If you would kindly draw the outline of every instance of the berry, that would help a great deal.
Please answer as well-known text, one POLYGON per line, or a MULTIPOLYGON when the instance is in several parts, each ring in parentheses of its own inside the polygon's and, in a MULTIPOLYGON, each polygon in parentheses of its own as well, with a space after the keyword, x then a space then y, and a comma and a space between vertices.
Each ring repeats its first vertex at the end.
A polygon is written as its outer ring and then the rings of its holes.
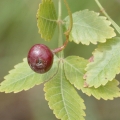
POLYGON ((46 45, 41 44, 37 44, 33 46, 32 46, 28 53, 27 60, 28 58, 28 63, 32 70, 36 72, 41 74, 46 72, 49 71, 53 63, 53 60, 54 56, 52 52, 46 45))

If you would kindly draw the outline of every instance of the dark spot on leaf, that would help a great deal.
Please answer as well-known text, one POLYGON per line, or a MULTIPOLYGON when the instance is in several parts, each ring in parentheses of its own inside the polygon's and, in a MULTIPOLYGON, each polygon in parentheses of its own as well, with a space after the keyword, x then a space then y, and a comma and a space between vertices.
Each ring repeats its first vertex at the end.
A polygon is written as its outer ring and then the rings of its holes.
POLYGON ((86 79, 87 77, 86 73, 85 75, 84 73, 83 79, 86 79))
POLYGON ((90 62, 94 62, 94 56, 90 57, 88 61, 90 62))
POLYGON ((83 87, 88 88, 89 86, 86 82, 85 80, 83 87))

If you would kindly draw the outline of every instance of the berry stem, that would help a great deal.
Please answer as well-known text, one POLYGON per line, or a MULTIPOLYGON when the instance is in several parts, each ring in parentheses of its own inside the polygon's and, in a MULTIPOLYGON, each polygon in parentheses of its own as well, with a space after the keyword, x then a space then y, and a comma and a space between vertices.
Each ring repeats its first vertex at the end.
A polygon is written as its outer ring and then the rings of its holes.
MULTIPOLYGON (((66 37, 66 40, 62 46, 57 48, 53 50, 53 53, 57 53, 63 50, 67 45, 69 40, 69 36, 72 29, 73 24, 73 20, 71 11, 68 4, 66 0, 64 0, 64 3, 67 9, 69 17, 70 17, 70 23, 68 28, 66 32, 64 33, 66 37)), ((58 19, 59 33, 59 43, 63 43, 62 40, 62 34, 61 36, 62 32, 61 34, 62 30, 62 26, 61 13, 62 9, 61 11, 61 0, 59 0, 58 5, 59 6, 58 13, 58 19)), ((62 54, 64 53, 61 53, 60 57, 61 55, 64 56, 62 54)))
POLYGON ((53 53, 57 53, 61 51, 66 47, 68 43, 68 39, 66 39, 66 40, 62 46, 57 48, 53 50, 53 53))

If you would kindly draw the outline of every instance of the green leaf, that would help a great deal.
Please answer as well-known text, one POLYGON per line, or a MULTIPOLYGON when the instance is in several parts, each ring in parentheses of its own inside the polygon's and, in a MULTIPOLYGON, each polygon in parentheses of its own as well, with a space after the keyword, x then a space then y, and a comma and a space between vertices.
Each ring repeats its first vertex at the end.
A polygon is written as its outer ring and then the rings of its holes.
POLYGON ((120 88, 118 87, 119 83, 118 81, 114 79, 113 81, 109 81, 105 86, 101 86, 97 88, 92 87, 90 88, 84 88, 83 90, 86 94, 90 96, 91 95, 92 95, 96 98, 98 99, 103 98, 105 100, 109 100, 107 99, 112 100, 114 99, 112 98, 120 97, 120 88))
POLYGON ((82 58, 78 56, 71 56, 67 57, 64 61, 64 66, 65 74, 67 78, 70 82, 71 84, 75 84, 74 85, 77 89, 81 89, 82 86, 83 88, 83 78, 85 71, 86 70, 84 70, 88 62, 88 61, 83 58, 82 58))
MULTIPOLYGON (((84 108, 85 110, 85 104, 84 106, 83 100, 77 93, 72 85, 67 81, 65 76, 64 73, 63 68, 61 67, 58 72, 56 76, 57 77, 55 77, 51 80, 45 84, 44 92, 45 91, 46 93, 45 94, 46 100, 50 101, 49 102, 49 104, 50 108, 54 111, 54 113, 58 119, 65 120, 84 120, 83 116, 85 116, 85 114, 83 110, 84 108)), ((60 65, 62 66, 62 62, 60 65)))
POLYGON ((105 86, 101 86, 98 88, 91 87, 89 88, 90 87, 85 88, 84 85, 85 80, 83 78, 84 73, 85 75, 85 70, 84 70, 88 62, 88 61, 84 59, 77 56, 71 56, 67 57, 64 61, 64 68, 66 77, 70 82, 72 84, 78 89, 81 89, 83 93, 87 94, 89 96, 93 95, 96 99, 100 99, 101 98, 105 100, 111 99, 109 100, 111 100, 116 97, 120 97, 120 89, 118 88, 119 82, 116 80, 111 81, 106 84, 105 86))
POLYGON ((104 14, 109 20, 112 24, 118 33, 120 34, 120 26, 117 25, 106 12, 104 8, 102 6, 98 0, 95 0, 95 1, 104 14))
POLYGON ((110 40, 109 40, 105 43, 104 44, 100 44, 98 48, 93 52, 93 62, 90 62, 87 66, 86 71, 87 71, 85 75, 86 83, 90 86, 88 87, 94 86, 96 88, 100 86, 101 85, 105 85, 108 81, 112 81, 115 78, 116 74, 120 73, 120 38, 114 38, 110 40))
POLYGON ((107 13, 104 13, 109 20, 112 24, 113 26, 120 35, 120 26, 117 25, 119 24, 117 24, 109 17, 107 13))
POLYGON ((32 70, 31 69, 28 64, 27 61, 26 57, 23 62, 18 64, 18 65, 15 66, 15 69, 11 70, 7 76, 5 76, 5 80, 0 84, 0 92, 3 92, 8 93, 12 92, 16 93, 21 91, 23 90, 27 90, 31 88, 36 85, 38 85, 52 78, 56 74, 58 67, 58 60, 59 60, 56 56, 54 59, 54 63, 51 69, 51 70, 44 74, 40 74, 36 73, 32 70))
MULTIPOLYGON (((100 16, 99 17, 99 13, 95 13, 94 11, 84 10, 82 11, 81 11, 73 13, 73 26, 70 36, 70 41, 73 41, 78 44, 81 42, 82 44, 89 45, 90 42, 94 44, 97 44, 97 42, 102 42, 100 43, 106 42, 106 39, 114 37, 116 35, 113 28, 111 27, 110 26, 111 22, 107 20, 106 21, 106 17, 100 16)), ((65 20, 65 24, 64 24, 66 29, 68 28, 69 22, 69 17, 66 17, 65 20)))
POLYGON ((40 33, 42 38, 46 40, 50 40, 53 36, 55 29, 56 25, 57 17, 53 1, 51 0, 42 0, 42 2, 39 6, 39 8, 37 14, 37 25, 39 30, 39 34, 40 33))

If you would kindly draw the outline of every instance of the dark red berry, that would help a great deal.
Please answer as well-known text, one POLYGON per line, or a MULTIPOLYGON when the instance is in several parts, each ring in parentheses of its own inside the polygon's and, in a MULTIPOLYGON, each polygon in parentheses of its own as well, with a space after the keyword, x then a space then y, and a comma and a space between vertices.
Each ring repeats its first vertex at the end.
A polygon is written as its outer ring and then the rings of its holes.
POLYGON ((46 45, 41 44, 37 44, 33 46, 32 46, 30 50, 29 51, 27 58, 28 59, 28 63, 32 70, 36 72, 42 74, 40 73, 44 73, 48 71, 49 71, 53 63, 53 58, 54 56, 52 52, 46 45))

